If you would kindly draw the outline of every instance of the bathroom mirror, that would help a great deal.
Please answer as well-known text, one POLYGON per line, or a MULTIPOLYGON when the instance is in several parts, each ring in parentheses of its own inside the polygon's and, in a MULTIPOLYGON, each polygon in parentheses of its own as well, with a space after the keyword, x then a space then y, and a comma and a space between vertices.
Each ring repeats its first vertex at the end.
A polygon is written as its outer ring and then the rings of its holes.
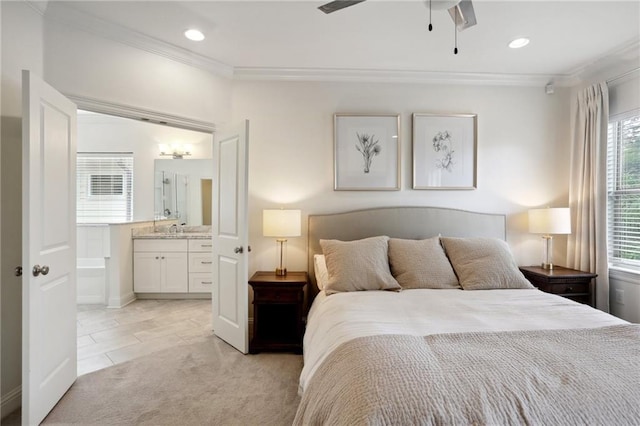
POLYGON ((156 159, 154 163, 154 216, 156 220, 165 219, 174 219, 181 223, 185 223, 190 226, 211 225, 211 203, 213 164, 212 159, 156 159))

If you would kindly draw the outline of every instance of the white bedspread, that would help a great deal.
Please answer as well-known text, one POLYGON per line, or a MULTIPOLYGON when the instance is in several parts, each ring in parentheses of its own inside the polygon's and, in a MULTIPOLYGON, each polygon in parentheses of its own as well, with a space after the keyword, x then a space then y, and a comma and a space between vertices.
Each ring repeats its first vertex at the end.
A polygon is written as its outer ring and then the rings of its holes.
POLYGON ((420 289, 398 292, 368 291, 341 293, 328 296, 322 292, 315 299, 309 314, 304 340, 304 366, 300 378, 299 391, 301 395, 316 370, 327 355, 342 343, 358 337, 385 334, 404 334, 418 336, 446 333, 481 331, 535 330, 590 328, 627 323, 622 320, 605 313, 561 297, 541 292, 537 289, 497 290, 480 290, 472 291, 439 289, 435 290, 420 289))

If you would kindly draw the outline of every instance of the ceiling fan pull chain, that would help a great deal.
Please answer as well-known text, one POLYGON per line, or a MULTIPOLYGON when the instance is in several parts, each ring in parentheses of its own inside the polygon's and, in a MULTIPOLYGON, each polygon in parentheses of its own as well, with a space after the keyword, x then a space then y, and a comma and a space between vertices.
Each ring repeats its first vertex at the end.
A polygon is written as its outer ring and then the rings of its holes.
POLYGON ((456 55, 458 54, 457 39, 457 17, 458 15, 457 10, 456 13, 454 15, 454 45, 455 43, 454 50, 454 54, 456 55))
POLYGON ((432 0, 429 0, 429 26, 428 28, 430 32, 431 32, 433 28, 432 23, 432 16, 431 18, 432 12, 432 0))

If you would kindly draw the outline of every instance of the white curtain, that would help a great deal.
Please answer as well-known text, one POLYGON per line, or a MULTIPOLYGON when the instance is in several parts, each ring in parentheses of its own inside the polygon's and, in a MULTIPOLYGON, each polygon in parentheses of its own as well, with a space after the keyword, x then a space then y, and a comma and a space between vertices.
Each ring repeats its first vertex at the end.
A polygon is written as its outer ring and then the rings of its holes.
POLYGON ((571 152, 571 165, 569 198, 572 217, 573 231, 569 238, 567 261, 569 267, 598 274, 595 289, 595 302, 598 309, 609 312, 609 289, 607 247, 607 134, 609 109, 608 90, 606 83, 599 83, 578 92, 576 124, 571 152))

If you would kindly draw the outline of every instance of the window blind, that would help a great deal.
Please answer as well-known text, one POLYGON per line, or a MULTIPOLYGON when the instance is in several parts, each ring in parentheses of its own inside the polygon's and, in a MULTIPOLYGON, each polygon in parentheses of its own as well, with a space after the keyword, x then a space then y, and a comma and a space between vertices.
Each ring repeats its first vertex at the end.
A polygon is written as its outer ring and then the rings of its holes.
POLYGON ((620 264, 640 270, 640 110, 635 110, 630 112, 611 117, 608 127, 607 183, 608 191, 608 228, 609 258, 611 264, 620 264))
POLYGON ((133 153, 78 153, 77 158, 77 223, 114 223, 131 221, 133 217, 133 153))

